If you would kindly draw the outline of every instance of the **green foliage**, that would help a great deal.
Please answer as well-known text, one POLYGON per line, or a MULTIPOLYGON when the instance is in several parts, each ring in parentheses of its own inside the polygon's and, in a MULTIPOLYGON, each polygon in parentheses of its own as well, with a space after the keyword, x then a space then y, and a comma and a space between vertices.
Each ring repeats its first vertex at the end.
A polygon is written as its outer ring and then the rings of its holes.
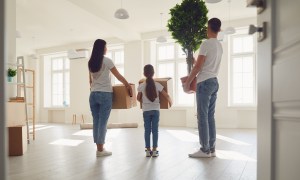
POLYGON ((176 39, 179 44, 186 50, 191 47, 193 51, 197 50, 204 39, 206 39, 206 33, 208 17, 207 16, 208 10, 203 0, 183 0, 181 4, 176 6, 170 10, 171 19, 169 19, 167 27, 172 34, 173 38, 176 39))
MULTIPOLYGON (((181 4, 176 4, 176 6, 170 9, 170 13, 171 17, 168 21, 167 26, 172 35, 173 39, 182 46, 183 50, 187 56, 187 60, 188 64, 191 63, 190 66, 192 66, 192 56, 193 52, 197 50, 200 46, 202 42, 207 36, 206 34, 208 17, 207 16, 208 10, 203 0, 183 0, 181 4)), ((187 69, 189 73, 191 68, 191 67, 187 69)))
POLYGON ((17 71, 18 70, 14 69, 16 70, 9 68, 7 74, 9 77, 14 77, 16 75, 17 71))

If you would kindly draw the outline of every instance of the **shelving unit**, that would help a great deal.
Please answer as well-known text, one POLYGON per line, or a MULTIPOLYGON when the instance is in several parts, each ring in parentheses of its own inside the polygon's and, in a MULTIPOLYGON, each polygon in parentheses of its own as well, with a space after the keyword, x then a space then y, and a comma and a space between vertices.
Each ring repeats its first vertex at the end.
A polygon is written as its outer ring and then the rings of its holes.
MULTIPOLYGON (((33 136, 33 140, 35 140, 35 71, 30 69, 25 69, 25 73, 26 77, 30 77, 31 79, 30 84, 18 84, 18 96, 21 96, 22 89, 29 89, 28 90, 28 91, 26 90, 27 94, 26 95, 27 112, 32 112, 27 114, 31 114, 30 115, 30 116, 28 115, 28 120, 29 126, 32 126, 32 131, 30 132, 33 136), (32 96, 28 95, 31 90, 31 95, 32 96), (27 76, 26 74, 27 72, 27 76)), ((24 93, 26 92, 24 91, 23 91, 24 93)))
MULTIPOLYGON (((12 85, 16 85, 19 90, 20 85, 21 86, 25 86, 26 84, 25 72, 24 63, 24 58, 23 56, 19 56, 18 58, 17 56, 17 62, 15 63, 8 63, 6 64, 10 67, 16 67, 18 71, 17 76, 17 82, 10 82, 7 84, 12 85)), ((25 117, 27 132, 27 143, 29 144, 30 142, 29 127, 28 112, 26 92, 26 88, 23 88, 24 92, 23 91, 24 96, 25 110, 25 117)))

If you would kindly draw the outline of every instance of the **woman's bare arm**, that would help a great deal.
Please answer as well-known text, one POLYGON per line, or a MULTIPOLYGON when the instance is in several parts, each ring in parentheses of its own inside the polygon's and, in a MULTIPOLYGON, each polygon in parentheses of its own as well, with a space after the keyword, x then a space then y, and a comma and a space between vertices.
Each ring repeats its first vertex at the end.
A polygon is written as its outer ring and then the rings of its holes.
POLYGON ((116 67, 114 67, 111 69, 110 70, 115 77, 121 82, 124 84, 127 89, 130 96, 132 97, 133 93, 132 95, 132 88, 125 78, 120 74, 116 67))

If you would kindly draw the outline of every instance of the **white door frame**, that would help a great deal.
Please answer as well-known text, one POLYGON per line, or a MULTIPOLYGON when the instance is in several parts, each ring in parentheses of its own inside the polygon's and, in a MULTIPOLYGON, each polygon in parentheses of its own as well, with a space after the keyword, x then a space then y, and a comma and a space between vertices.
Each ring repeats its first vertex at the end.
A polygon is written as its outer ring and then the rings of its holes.
POLYGON ((6 139, 7 137, 6 132, 6 128, 5 107, 5 80, 6 76, 5 71, 5 62, 6 58, 5 45, 5 14, 5 0, 0 0, 0 24, 3 26, 0 26, 0 73, 2 74, 0 77, 0 87, 3 87, 0 91, 0 142, 0 179, 2 180, 6 180, 6 173, 7 157, 6 139))

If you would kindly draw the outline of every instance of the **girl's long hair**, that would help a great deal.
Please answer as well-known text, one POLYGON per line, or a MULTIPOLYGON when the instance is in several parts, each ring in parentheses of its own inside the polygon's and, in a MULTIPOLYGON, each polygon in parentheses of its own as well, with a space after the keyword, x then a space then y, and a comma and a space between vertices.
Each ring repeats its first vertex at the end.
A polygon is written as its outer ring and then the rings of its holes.
POLYGON ((89 61, 88 64, 89 71, 93 73, 97 72, 101 69, 103 61, 105 48, 106 46, 106 41, 105 41, 101 39, 97 39, 94 43, 92 53, 89 61))
POLYGON ((146 78, 146 90, 145 88, 146 93, 146 97, 152 102, 154 102, 154 100, 158 97, 156 89, 155 83, 153 79, 154 71, 154 69, 152 65, 148 64, 149 65, 144 66, 144 75, 146 78))

